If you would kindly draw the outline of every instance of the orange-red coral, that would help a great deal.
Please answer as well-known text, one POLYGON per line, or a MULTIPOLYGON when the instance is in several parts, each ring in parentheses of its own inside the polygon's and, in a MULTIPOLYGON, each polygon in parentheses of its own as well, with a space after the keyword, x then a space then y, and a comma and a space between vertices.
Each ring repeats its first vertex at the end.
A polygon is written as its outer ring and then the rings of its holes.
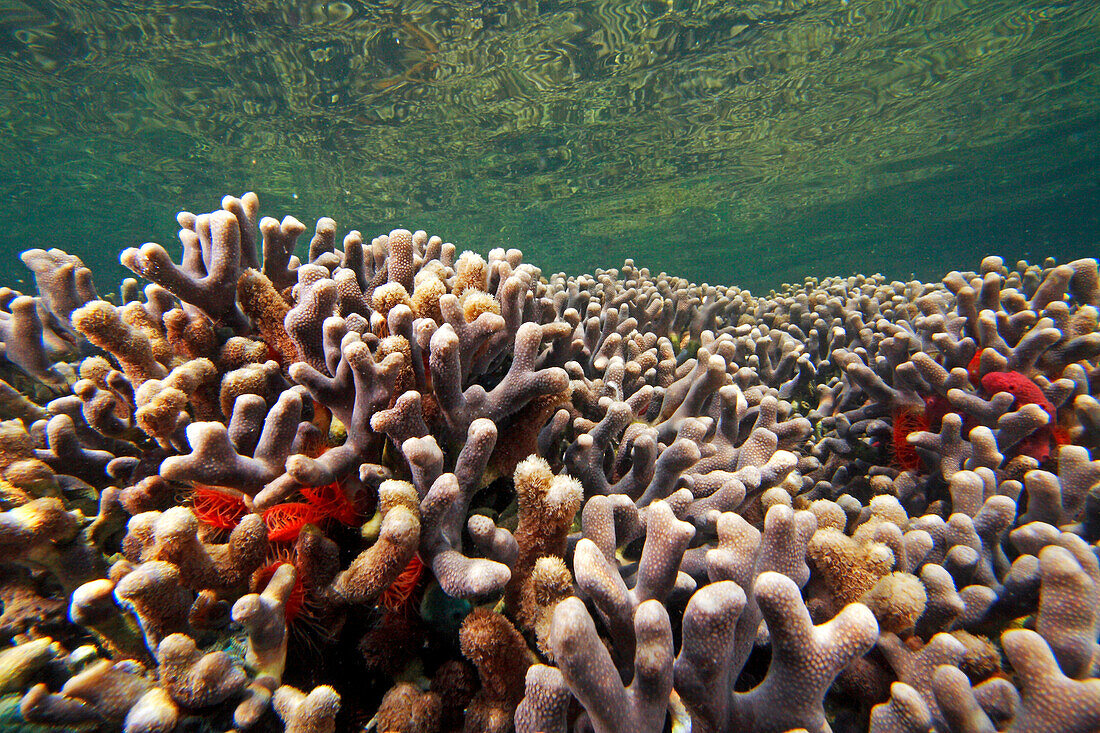
POLYGON ((268 530, 268 541, 287 542, 296 540, 301 530, 305 525, 319 521, 322 517, 316 508, 310 504, 299 502, 290 502, 272 506, 264 512, 263 518, 268 530))
POLYGON ((905 470, 917 470, 920 466, 920 458, 915 449, 907 440, 908 436, 915 432, 928 431, 930 426, 928 417, 923 406, 911 405, 906 405, 895 408, 893 416, 893 437, 894 458, 899 467, 905 470))
POLYGON ((414 554, 405 569, 398 577, 382 594, 381 603, 387 610, 394 611, 401 609, 413 595, 419 585, 424 569, 424 565, 418 554, 414 554))
POLYGON ((354 502, 350 500, 339 483, 334 482, 323 486, 302 488, 300 492, 309 504, 313 506, 322 517, 332 518, 346 525, 351 526, 359 523, 360 513, 354 502))
MULTIPOLYGON (((289 623, 294 621, 302 610, 305 599, 305 587, 299 570, 293 587, 285 603, 284 610, 285 619, 289 623)), ((265 588, 279 566, 289 561, 283 560, 277 560, 258 570, 253 574, 252 587, 261 589, 265 588)))
POLYGON ((1007 372, 991 372, 982 377, 981 384, 984 390, 991 395, 1001 392, 1007 392, 1015 397, 1014 410, 1028 404, 1037 404, 1049 415, 1049 422, 1019 442, 1014 448, 1015 453, 1032 457, 1039 461, 1044 461, 1050 456, 1052 447, 1064 445, 1068 440, 1068 434, 1056 424, 1057 416, 1056 408, 1046 397, 1039 386, 1024 374, 1014 371, 1007 372))
POLYGON ((233 529, 248 512, 243 500, 240 495, 232 493, 213 487, 197 485, 192 494, 192 511, 199 520, 213 528, 229 530, 233 529))

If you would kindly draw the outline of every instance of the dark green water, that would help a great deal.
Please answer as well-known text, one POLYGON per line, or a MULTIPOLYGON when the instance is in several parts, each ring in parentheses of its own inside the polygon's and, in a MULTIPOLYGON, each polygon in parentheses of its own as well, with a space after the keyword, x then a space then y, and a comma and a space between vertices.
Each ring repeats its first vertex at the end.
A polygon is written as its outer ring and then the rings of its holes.
POLYGON ((1100 2, 841 2, 316 2, 0 2, 0 282, 19 285, 16 253, 28 247, 59 246, 86 259, 105 288, 122 276, 116 253, 148 240, 172 245, 178 209, 211 210, 223 193, 257 190, 264 215, 333 216, 341 227, 376 234, 399 225, 427 229, 465 248, 516 246, 547 271, 616 266, 626 257, 700 281, 733 282, 761 290, 808 275, 879 271, 894 277, 936 278, 949 269, 974 267, 985 253, 1035 260, 1097 255, 1100 206, 1100 2))

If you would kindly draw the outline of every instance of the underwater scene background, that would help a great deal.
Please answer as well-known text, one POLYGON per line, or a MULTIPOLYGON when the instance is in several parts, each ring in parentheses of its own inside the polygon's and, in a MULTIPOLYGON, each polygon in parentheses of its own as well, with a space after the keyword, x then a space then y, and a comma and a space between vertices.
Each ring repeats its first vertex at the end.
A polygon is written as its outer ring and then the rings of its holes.
POLYGON ((0 732, 41 733, 1093 733, 1100 730, 1100 170, 1100 3, 839 0, 763 2, 189 2, 0 0, 0 585, 0 732))
POLYGON ((400 225, 436 231, 463 247, 519 246, 545 269, 581 273, 625 259, 694 279, 767 288, 804 277, 857 271, 929 279, 995 251, 1007 259, 1081 256, 1095 242, 1099 215, 1100 83, 1097 68, 1099 7, 1089 2, 858 2, 828 1, 736 2, 91 2, 4 2, 0 8, 0 251, 6 258, 28 246, 62 242, 88 262, 104 284, 122 274, 114 253, 146 241, 173 242, 176 210, 211 206, 221 191, 257 189, 272 214, 294 212, 305 222, 323 214, 366 232, 400 225))

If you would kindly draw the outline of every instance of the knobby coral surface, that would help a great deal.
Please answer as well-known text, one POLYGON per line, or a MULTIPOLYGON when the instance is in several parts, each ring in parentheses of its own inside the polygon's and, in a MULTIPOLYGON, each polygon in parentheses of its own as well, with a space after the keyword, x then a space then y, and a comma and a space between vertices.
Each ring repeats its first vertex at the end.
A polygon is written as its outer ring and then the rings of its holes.
POLYGON ((764 296, 650 272, 631 263, 590 276, 545 275, 517 250, 465 251, 435 236, 399 229, 369 239, 324 217, 300 251, 301 221, 261 217, 256 195, 227 196, 213 213, 179 213, 181 255, 153 243, 123 252, 121 261, 150 283, 99 296, 82 261, 57 249, 27 251, 38 294, 0 292, 0 602, 0 726, 30 730, 543 731, 997 731, 1087 733, 1100 729, 1100 459, 1100 284, 1095 260, 1008 266, 995 256, 935 283, 890 282, 876 275, 807 281, 764 296))

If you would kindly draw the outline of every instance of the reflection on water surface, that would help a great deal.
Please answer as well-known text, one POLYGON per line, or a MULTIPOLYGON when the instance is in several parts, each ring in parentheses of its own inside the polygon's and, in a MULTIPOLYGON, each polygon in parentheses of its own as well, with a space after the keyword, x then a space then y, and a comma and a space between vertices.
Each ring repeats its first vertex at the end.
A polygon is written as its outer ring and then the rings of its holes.
MULTIPOLYGON (((117 249, 149 239, 170 242, 177 208, 209 209, 224 190, 257 189, 267 215, 334 216, 342 227, 374 232, 401 224, 433 230, 465 247, 520 246, 547 270, 579 270, 617 264, 623 257, 698 279, 765 287, 807 274, 869 270, 934 277, 945 269, 974 266, 982 253, 1069 258, 1085 252, 1097 235, 1100 5, 1075 2, 616 2, 315 2, 7 2, 0 3, 0 135, 3 255, 56 242, 94 262, 115 262, 117 249)), ((100 265, 106 283, 121 271, 100 265)))

